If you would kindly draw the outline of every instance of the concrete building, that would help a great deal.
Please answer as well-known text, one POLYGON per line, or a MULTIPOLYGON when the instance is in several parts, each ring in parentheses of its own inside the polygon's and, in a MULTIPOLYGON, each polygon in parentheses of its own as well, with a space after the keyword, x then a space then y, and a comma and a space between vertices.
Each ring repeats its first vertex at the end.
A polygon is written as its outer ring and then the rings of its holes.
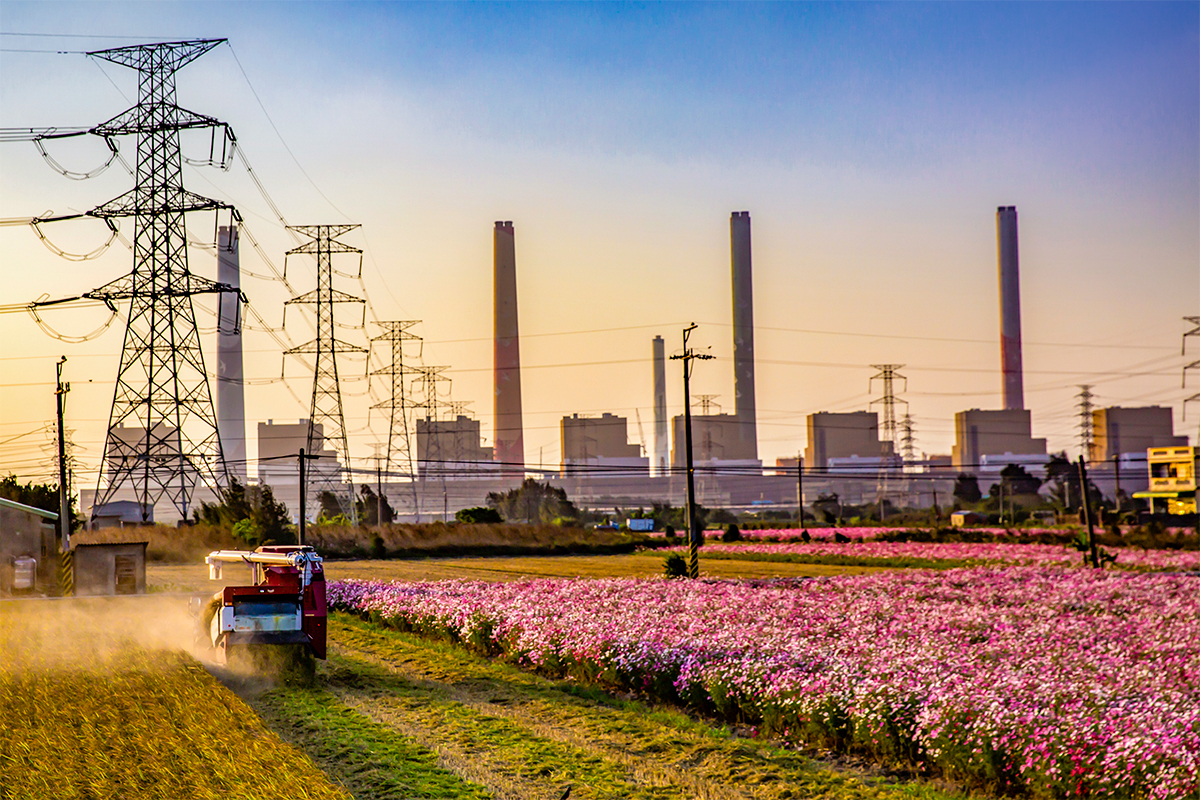
POLYGON ((1027 467, 1048 461, 1045 439, 1036 439, 1031 437, 1031 416, 1029 410, 1019 409, 989 410, 973 409, 955 413, 955 441, 951 455, 954 468, 961 471, 977 471, 985 466, 1002 469, 1006 463, 1018 463, 1027 467), (1022 458, 1027 456, 1040 456, 1036 459, 1022 458))
MULTIPOLYGON (((228 470, 244 484, 248 476, 244 396, 244 381, 240 307, 240 295, 232 293, 221 293, 218 302, 217 380, 215 395, 218 433, 228 470)), ((218 282, 240 288, 240 269, 238 243, 238 231, 236 226, 220 226, 218 233, 218 282)))
POLYGON ((561 419, 562 467, 563 474, 595 474, 601 471, 627 471, 646 472, 649 468, 649 459, 642 456, 640 445, 628 443, 628 419, 605 412, 599 417, 589 417, 576 414, 561 419))
POLYGON ((512 221, 496 221, 494 232, 494 459, 501 463, 506 474, 519 475, 524 473, 524 454, 516 275, 514 230, 512 221))
POLYGON ((39 592, 57 585, 58 555, 59 546, 57 524, 59 514, 0 498, 0 594, 7 595, 15 592, 39 592), (36 563, 29 564, 29 559, 36 563))
MULTIPOLYGON (((258 423, 257 430, 258 465, 257 472, 259 484, 270 485, 275 500, 284 504, 288 509, 293 522, 298 521, 300 505, 299 464, 299 451, 307 448, 309 420, 303 419, 295 423, 276 423, 272 420, 258 423)), ((323 425, 319 423, 312 427, 316 448, 312 454, 318 457, 306 461, 306 476, 310 485, 318 480, 327 479, 339 482, 342 468, 336 451, 325 447, 323 425)), ((305 511, 311 518, 319 509, 309 508, 305 511)))
POLYGON ((74 556, 73 564, 75 596, 95 596, 144 594, 146 590, 146 574, 145 567, 147 542, 143 541, 89 543, 79 544, 73 548, 74 556))
POLYGON ((666 395, 665 356, 665 344, 662 336, 655 336, 652 342, 654 410, 653 446, 651 468, 653 476, 662 476, 669 473, 669 440, 666 395))
MULTIPOLYGON (((709 464, 750 467, 756 464, 761 468, 761 463, 757 458, 756 446, 741 435, 745 428, 743 420, 735 414, 693 414, 691 418, 693 455, 694 465, 705 461, 709 464)), ((678 468, 686 467, 685 438, 685 420, 681 414, 672 418, 672 466, 678 468)))
POLYGON ((1133 497, 1147 501, 1151 514, 1187 515, 1197 513, 1197 477, 1200 464, 1200 447, 1183 446, 1151 448, 1146 451, 1148 479, 1148 490, 1134 493, 1133 497))
POLYGON ((754 333, 751 245, 751 225, 748 211, 732 212, 730 221, 731 253, 735 414, 739 426, 731 432, 737 437, 736 450, 748 459, 757 459, 754 333))
POLYGON ((1017 212, 1015 206, 998 207, 996 214, 1000 308, 1000 342, 1003 385, 1003 406, 1005 410, 1024 410, 1020 304, 1018 236, 1017 212))
POLYGON ((493 476, 499 472, 505 472, 504 465, 495 455, 493 449, 482 446, 480 421, 458 414, 454 420, 417 419, 417 474, 422 478, 464 479, 485 476, 493 476))
POLYGON ((859 411, 841 413, 819 412, 807 415, 807 443, 804 455, 804 463, 815 470, 829 469, 831 459, 868 458, 878 459, 894 457, 894 445, 880 440, 878 416, 877 412, 859 411))
POLYGON ((1158 406, 1142 407, 1112 407, 1097 409, 1092 412, 1094 439, 1089 461, 1111 461, 1114 457, 1134 454, 1143 459, 1147 450, 1153 448, 1188 447, 1188 437, 1174 435, 1172 412, 1170 408, 1158 406))

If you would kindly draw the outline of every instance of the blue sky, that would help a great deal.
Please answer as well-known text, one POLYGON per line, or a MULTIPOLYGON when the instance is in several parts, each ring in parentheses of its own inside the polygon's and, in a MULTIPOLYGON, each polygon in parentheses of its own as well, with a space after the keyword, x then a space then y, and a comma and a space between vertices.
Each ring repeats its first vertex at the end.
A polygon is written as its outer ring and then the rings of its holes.
MULTIPOLYGON (((231 40, 179 73, 180 104, 228 121, 289 223, 361 221, 365 288, 381 318, 421 318, 428 362, 453 365, 455 398, 467 399, 490 432, 490 227, 497 218, 516 222, 527 419, 530 460, 557 449, 557 418, 570 412, 649 410, 649 340, 657 332, 673 346, 680 326, 694 320, 720 360, 698 373, 696 390, 731 400, 727 216, 747 208, 753 217, 761 453, 769 460, 801 447, 805 413, 866 408, 871 363, 906 363, 919 449, 949 452, 953 411, 999 403, 994 208, 1015 203, 1020 211, 1027 398, 1037 434, 1057 449, 1073 447, 1075 384, 1094 383, 1101 404, 1171 404, 1182 429, 1179 335, 1200 299, 1200 6, 1194 3, 576 4, 208 3, 0 3, 0 32, 143 37, 145 41, 220 36, 231 40), (272 128, 272 122, 309 177, 300 172, 272 128)), ((0 110, 4 126, 93 123, 122 111, 135 88, 128 71, 78 56, 10 52, 19 49, 96 49, 140 40, 4 36, 0 38, 0 110)), ((129 270, 127 250, 78 266, 52 257, 25 230, 0 228, 0 290, 7 299, 83 291, 129 270)), ((30 145, 0 145, 3 217, 96 205, 128 188, 128 177, 112 171, 85 185, 54 176, 30 145)), ((30 338, 29 356, 0 362, 1 434, 34 428, 54 409, 43 388, 19 386, 28 367, 49 372, 62 344, 43 337, 23 315, 3 315, 0 334, 30 338)), ((67 354, 97 389, 77 398, 79 436, 98 447, 121 339, 116 329, 67 354)), ((292 245, 244 175, 188 169, 188 188, 235 202, 273 258, 292 245)), ((262 418, 304 416, 305 377, 291 364, 289 384, 254 387, 251 401, 262 418)), ((271 342, 248 336, 250 377, 278 376, 281 360, 271 342)), ((277 325, 286 292, 267 280, 246 286, 255 307, 277 325)), ((353 447, 370 454, 364 399, 347 398, 353 447)), ((93 163, 103 145, 66 143, 54 152, 79 167, 93 163)), ((88 250, 98 233, 63 230, 60 240, 88 250)), ((62 327, 78 331, 94 320, 62 314, 62 327)), ((196 271, 212 276, 212 266, 197 252, 196 271)))

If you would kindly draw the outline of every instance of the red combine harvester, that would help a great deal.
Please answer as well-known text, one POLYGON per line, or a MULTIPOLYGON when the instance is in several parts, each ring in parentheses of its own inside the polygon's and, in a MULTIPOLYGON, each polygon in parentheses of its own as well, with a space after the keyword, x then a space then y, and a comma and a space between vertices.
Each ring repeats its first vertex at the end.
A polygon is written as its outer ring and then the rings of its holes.
POLYGON ((251 551, 216 550, 206 557, 211 579, 220 580, 224 565, 243 563, 251 567, 251 586, 227 586, 212 597, 201 609, 198 636, 210 646, 218 663, 260 667, 265 666, 298 667, 310 676, 315 667, 314 658, 326 659, 326 589, 321 557, 308 545, 266 545, 251 551))

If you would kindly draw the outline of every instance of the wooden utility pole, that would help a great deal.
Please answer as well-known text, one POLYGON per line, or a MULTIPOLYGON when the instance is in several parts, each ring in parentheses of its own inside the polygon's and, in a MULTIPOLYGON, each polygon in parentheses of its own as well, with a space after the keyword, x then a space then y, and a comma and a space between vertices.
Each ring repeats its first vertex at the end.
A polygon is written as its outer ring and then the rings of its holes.
POLYGON ((65 412, 65 394, 70 391, 70 383, 64 384, 62 380, 63 365, 68 359, 62 355, 56 365, 56 391, 59 489, 59 504, 60 544, 61 552, 70 552, 70 498, 67 477, 64 418, 65 412))
POLYGON ((798 452, 797 467, 797 486, 798 508, 799 527, 803 531, 805 527, 803 507, 803 483, 802 479, 803 465, 803 454, 798 452))
POLYGON ((688 348, 689 334, 698 326, 693 323, 683 330, 683 350, 681 354, 671 356, 671 360, 681 360, 683 364, 685 430, 685 445, 687 506, 686 511, 688 527, 689 557, 688 573, 690 578, 698 578, 699 574, 698 557, 699 537, 703 535, 697 528, 695 513, 695 497, 690 402, 690 377, 693 360, 708 360, 713 358, 712 354, 696 353, 688 348))
POLYGON ((299 453, 299 509, 298 532, 298 544, 302 545, 305 544, 306 509, 306 473, 305 465, 306 457, 304 448, 300 448, 299 453))
POLYGON ((1119 454, 1115 453, 1112 457, 1114 468, 1115 486, 1114 497, 1116 509, 1117 520, 1118 526, 1120 523, 1121 505, 1120 470, 1120 463, 1119 454))
POLYGON ((1087 475, 1085 461, 1081 453, 1078 462, 1078 468, 1080 480, 1081 502, 1088 533, 1088 558, 1090 565, 1094 568, 1100 568, 1098 548, 1095 541, 1093 520, 1091 512, 1087 489, 1087 475))

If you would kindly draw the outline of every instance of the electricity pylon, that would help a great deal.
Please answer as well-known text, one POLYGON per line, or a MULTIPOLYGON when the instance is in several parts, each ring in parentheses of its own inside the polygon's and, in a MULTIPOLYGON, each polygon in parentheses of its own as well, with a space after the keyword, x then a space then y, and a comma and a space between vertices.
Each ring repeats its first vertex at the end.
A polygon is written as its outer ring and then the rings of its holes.
POLYGON ((1092 384, 1079 385, 1080 391, 1076 396, 1079 401, 1077 405, 1079 412, 1079 435, 1081 455, 1088 461, 1094 460, 1093 453, 1095 448, 1093 414, 1093 402, 1094 396, 1091 392, 1092 384))
POLYGON ((340 467, 333 469, 319 465, 312 470, 315 474, 302 491, 319 498, 322 491, 331 492, 337 499, 343 514, 355 524, 357 520, 353 482, 338 374, 336 354, 340 352, 366 352, 364 348, 336 339, 334 324, 334 304, 348 302, 365 303, 364 300, 334 289, 332 285, 332 258, 333 254, 356 253, 361 256, 361 250, 337 241, 337 237, 358 228, 359 224, 290 226, 288 229, 309 237, 311 241, 290 250, 286 255, 303 254, 315 255, 317 262, 317 289, 289 300, 285 304, 315 304, 317 313, 316 339, 288 350, 285 354, 311 354, 316 355, 306 452, 314 455, 327 441, 333 444, 340 461, 340 467), (321 426, 322 434, 317 434, 317 426, 321 426))
POLYGON ((870 405, 883 404, 883 418, 880 424, 880 438, 882 443, 891 442, 893 455, 899 451, 898 430, 896 411, 896 404, 903 403, 907 408, 907 402, 896 398, 894 390, 894 383, 896 379, 904 381, 904 392, 907 387, 907 378, 896 372, 905 365, 887 364, 878 365, 871 365, 880 372, 871 378, 869 383, 873 385, 874 380, 881 380, 883 384, 883 392, 882 397, 871 401, 870 405))
POLYGON ((87 213, 100 219, 134 217, 133 272, 82 296, 112 304, 116 300, 129 300, 128 320, 105 442, 94 509, 112 500, 123 486, 131 483, 145 522, 156 502, 165 497, 185 519, 197 484, 216 487, 228 478, 191 298, 193 294, 235 292, 244 300, 236 288, 199 277, 188 271, 185 213, 232 207, 184 190, 179 130, 222 127, 229 128, 213 118, 185 110, 176 104, 175 72, 226 40, 210 39, 130 46, 91 52, 87 55, 139 71, 138 105, 90 130, 101 137, 137 136, 137 163, 134 189, 87 213))
POLYGON ((388 432, 384 463, 389 471, 396 467, 409 474, 414 514, 419 521, 419 497, 413 465, 410 433, 408 423, 408 411, 416 405, 407 397, 405 380, 407 376, 416 373, 414 369, 404 365, 404 342, 409 341, 421 341, 420 337, 408 331, 417 324, 417 320, 377 322, 382 329, 382 333, 372 338, 371 342, 389 342, 391 347, 390 360, 385 366, 373 371, 372 375, 390 375, 390 391, 387 398, 371 406, 371 410, 380 409, 388 411, 388 432))

